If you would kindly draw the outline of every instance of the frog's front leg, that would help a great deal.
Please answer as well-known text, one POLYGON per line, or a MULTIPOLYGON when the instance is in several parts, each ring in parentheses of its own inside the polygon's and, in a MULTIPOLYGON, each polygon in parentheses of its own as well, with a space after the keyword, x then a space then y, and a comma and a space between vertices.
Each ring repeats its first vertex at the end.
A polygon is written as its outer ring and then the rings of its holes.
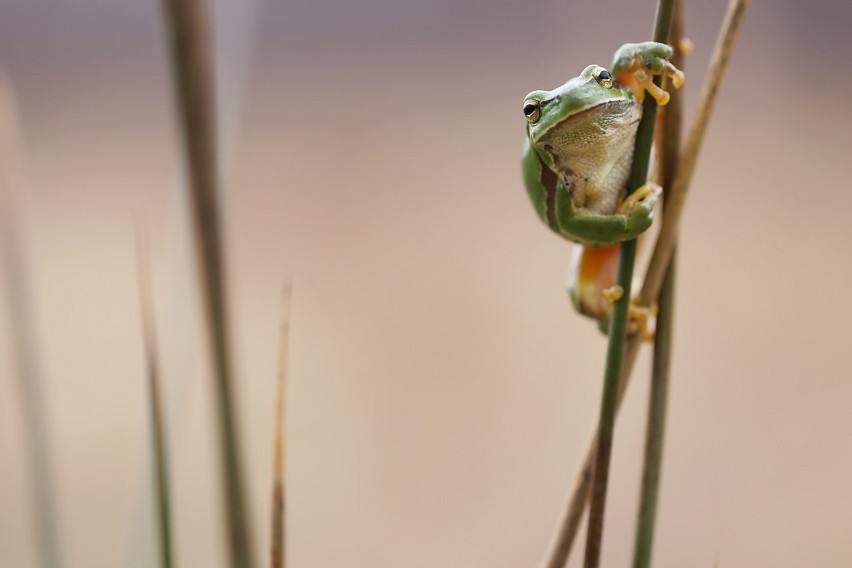
POLYGON ((574 206, 570 193, 564 187, 564 183, 559 181, 555 198, 555 215, 557 223, 562 233, 582 242, 602 244, 611 244, 634 239, 650 227, 653 221, 655 204, 661 194, 661 188, 655 184, 647 184, 631 194, 619 207, 615 214, 608 215, 591 212, 574 206))
POLYGON ((669 61, 673 54, 673 49, 667 45, 655 42, 644 42, 635 44, 629 43, 624 45, 615 52, 612 67, 612 73, 618 82, 631 88, 639 101, 643 100, 645 91, 654 97, 659 105, 666 105, 670 97, 668 93, 653 83, 653 75, 660 75, 670 78, 673 86, 678 89, 683 83, 685 75, 669 61))

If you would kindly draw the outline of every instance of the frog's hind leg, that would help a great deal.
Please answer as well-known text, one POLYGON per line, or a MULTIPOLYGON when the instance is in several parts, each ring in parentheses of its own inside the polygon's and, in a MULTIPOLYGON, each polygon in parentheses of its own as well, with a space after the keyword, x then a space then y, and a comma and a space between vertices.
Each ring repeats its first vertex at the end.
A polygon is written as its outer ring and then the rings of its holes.
POLYGON ((608 320, 613 300, 607 299, 616 283, 621 244, 603 245, 587 245, 575 244, 572 250, 572 254, 568 280, 568 289, 570 297, 575 308, 579 313, 598 320, 608 320))
MULTIPOLYGON (((605 245, 583 245, 577 244, 573 247, 568 282, 569 295, 576 310, 580 313, 598 321, 602 332, 607 333, 613 303, 621 299, 624 292, 623 288, 616 283, 621 249, 621 244, 605 245)), ((628 312, 628 323, 627 330, 629 334, 640 334, 643 339, 652 340, 654 336, 654 327, 653 323, 656 313, 656 306, 640 306, 635 297, 631 300, 628 312)), ((634 281, 633 289, 638 289, 638 282, 634 281)))

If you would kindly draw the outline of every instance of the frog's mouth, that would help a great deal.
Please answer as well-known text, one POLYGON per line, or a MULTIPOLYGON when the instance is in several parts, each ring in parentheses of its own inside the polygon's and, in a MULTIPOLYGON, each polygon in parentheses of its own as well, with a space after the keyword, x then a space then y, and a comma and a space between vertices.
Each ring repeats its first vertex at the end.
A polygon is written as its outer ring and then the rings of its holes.
MULTIPOLYGON (((634 107, 634 103, 630 100, 618 99, 604 102, 574 114, 561 122, 556 128, 575 125, 579 123, 601 122, 614 123, 623 126, 630 123, 629 116, 634 107)), ((640 117, 636 117, 637 122, 640 117)))

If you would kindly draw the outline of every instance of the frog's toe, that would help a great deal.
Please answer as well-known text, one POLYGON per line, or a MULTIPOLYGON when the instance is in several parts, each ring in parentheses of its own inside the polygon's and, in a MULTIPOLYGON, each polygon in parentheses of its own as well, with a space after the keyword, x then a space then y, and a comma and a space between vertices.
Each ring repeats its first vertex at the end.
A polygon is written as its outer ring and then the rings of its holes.
POLYGON ((664 67, 663 75, 667 77, 671 80, 672 84, 675 88, 680 88, 683 84, 685 80, 685 76, 683 72, 675 67, 674 65, 667 61, 664 67))
POLYGON ((666 59, 655 57, 648 59, 645 63, 645 67, 653 73, 653 75, 662 75, 669 78, 675 88, 679 88, 683 85, 684 79, 684 73, 678 69, 671 62, 666 59))
POLYGON ((639 208, 646 209, 651 211, 662 193, 662 188, 657 184, 652 182, 648 182, 626 197, 619 207, 617 213, 630 216, 639 208))

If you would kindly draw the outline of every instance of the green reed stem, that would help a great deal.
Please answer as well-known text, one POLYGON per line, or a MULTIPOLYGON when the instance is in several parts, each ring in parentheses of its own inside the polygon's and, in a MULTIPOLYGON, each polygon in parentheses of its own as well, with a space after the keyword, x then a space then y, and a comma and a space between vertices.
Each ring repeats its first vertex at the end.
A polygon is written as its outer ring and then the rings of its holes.
MULTIPOLYGON (((657 514, 666 422, 673 332, 673 318, 675 287, 675 257, 671 256, 658 300, 659 308, 657 320, 644 454, 642 478, 633 564, 634 568, 650 568, 655 524, 657 514)), ((674 90, 664 113, 664 135, 662 144, 663 188, 671 187, 677 170, 681 143, 683 96, 683 90, 674 90)), ((671 33, 671 42, 675 47, 672 64, 684 71, 684 58, 679 45, 683 38, 684 0, 676 0, 671 33)))
MULTIPOLYGON (((703 84, 696 112, 696 117, 690 127, 689 135, 680 156, 679 166, 672 186, 666 189, 666 207, 660 232, 639 297, 639 304, 648 305, 656 303, 662 288, 663 279, 674 250, 676 234, 689 186, 722 82, 740 32, 749 0, 730 0, 726 16, 717 38, 711 63, 703 84)), ((590 495, 598 439, 596 433, 590 440, 545 565, 548 568, 563 568, 571 552, 590 495)), ((616 404, 621 402, 629 385, 631 373, 642 339, 637 335, 628 337, 616 404)))
MULTIPOLYGON (((632 240, 622 244, 617 283, 623 290, 623 297, 614 304, 610 324, 603 390, 597 433, 598 445, 595 455, 594 477, 592 486, 584 568, 597 568, 600 563, 606 496, 620 380, 624 356, 627 322, 637 242, 632 240)), ((647 183, 657 106, 653 97, 647 96, 644 101, 642 118, 637 133, 632 167, 628 185, 628 194, 647 183)), ((654 41, 667 44, 674 4, 673 0, 659 0, 654 31, 654 41)), ((653 80, 660 86, 662 80, 659 76, 653 80)))

